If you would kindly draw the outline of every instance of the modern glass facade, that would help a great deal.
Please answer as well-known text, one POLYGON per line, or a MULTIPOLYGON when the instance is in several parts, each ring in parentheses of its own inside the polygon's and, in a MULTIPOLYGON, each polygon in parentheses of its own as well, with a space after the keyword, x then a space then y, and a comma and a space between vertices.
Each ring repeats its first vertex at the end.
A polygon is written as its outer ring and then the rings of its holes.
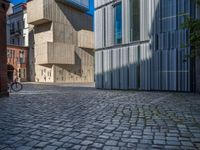
POLYGON ((190 54, 191 48, 184 46, 184 43, 188 43, 189 36, 189 31, 185 29, 182 29, 181 25, 185 20, 187 15, 194 17, 195 8, 195 4, 193 0, 123 0, 118 0, 114 1, 110 0, 105 1, 99 0, 95 0, 95 24, 96 62, 96 87, 106 89, 127 89, 150 90, 177 91, 183 91, 188 92, 193 90, 192 87, 194 80, 192 76, 191 63, 190 57, 185 61, 186 56, 190 54))

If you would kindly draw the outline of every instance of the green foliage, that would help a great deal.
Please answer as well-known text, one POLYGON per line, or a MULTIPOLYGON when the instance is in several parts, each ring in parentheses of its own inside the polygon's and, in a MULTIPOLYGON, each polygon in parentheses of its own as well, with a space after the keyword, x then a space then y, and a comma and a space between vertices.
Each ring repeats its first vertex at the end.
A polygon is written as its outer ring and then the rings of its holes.
MULTIPOLYGON (((189 45, 191 46, 192 50, 190 57, 196 57, 196 56, 200 57, 200 50, 199 52, 200 48, 200 19, 195 19, 191 17, 188 16, 186 19, 186 20, 182 25, 183 28, 186 28, 190 30, 190 39, 189 43, 190 41, 189 45)), ((200 6, 200 0, 198 0, 196 1, 199 6, 200 6)))
POLYGON ((200 7, 200 0, 197 0, 197 3, 200 7))

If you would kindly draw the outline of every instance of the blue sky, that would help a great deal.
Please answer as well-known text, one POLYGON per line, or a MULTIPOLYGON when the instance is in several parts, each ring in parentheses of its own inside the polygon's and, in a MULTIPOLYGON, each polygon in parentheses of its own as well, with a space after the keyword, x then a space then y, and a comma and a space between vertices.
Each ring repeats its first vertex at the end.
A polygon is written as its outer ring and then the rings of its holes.
MULTIPOLYGON (((90 0, 90 14, 93 14, 94 10, 94 0, 90 0)), ((16 5, 17 4, 22 2, 26 2, 26 0, 11 0, 12 3, 16 5)))

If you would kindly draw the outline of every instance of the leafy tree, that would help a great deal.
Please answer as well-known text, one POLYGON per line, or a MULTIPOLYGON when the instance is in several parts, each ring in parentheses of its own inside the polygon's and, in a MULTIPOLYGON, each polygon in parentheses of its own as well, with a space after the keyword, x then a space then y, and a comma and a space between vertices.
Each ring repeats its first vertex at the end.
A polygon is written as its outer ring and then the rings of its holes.
MULTIPOLYGON (((186 20, 182 25, 183 28, 186 28, 190 30, 190 38, 189 38, 191 49, 192 49, 190 57, 199 57, 200 59, 200 19, 195 19, 191 17, 188 16, 186 19, 186 20)), ((200 7, 200 0, 196 0, 197 3, 200 7)))

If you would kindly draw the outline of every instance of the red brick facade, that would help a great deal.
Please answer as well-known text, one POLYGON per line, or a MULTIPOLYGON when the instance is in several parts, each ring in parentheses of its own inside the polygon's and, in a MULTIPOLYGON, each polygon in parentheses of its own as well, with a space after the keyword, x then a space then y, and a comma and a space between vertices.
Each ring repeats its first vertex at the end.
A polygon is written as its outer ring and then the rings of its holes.
POLYGON ((8 96, 7 83, 7 59, 6 42, 6 14, 8 6, 8 2, 5 0, 0 0, 0 97, 3 96, 8 96))
POLYGON ((14 76, 13 76, 15 79, 16 75, 20 80, 21 81, 23 82, 28 81, 28 73, 29 75, 28 70, 29 72, 28 65, 29 67, 28 62, 28 47, 24 47, 15 45, 8 45, 7 48, 7 63, 8 65, 13 67, 14 69, 14 76))

